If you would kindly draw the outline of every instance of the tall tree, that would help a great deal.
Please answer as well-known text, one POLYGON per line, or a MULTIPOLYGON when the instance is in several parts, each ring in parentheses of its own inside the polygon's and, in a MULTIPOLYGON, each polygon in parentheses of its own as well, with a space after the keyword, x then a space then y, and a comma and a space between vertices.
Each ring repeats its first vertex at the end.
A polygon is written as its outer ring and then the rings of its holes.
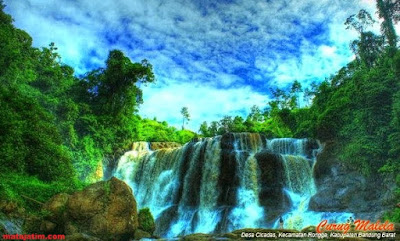
POLYGON ((100 114, 108 114, 115 117, 121 115, 130 115, 137 111, 138 105, 142 103, 142 92, 137 85, 140 83, 149 83, 154 81, 154 75, 152 71, 152 65, 146 60, 144 60, 140 63, 132 63, 130 59, 124 55, 123 51, 117 50, 110 51, 107 61, 106 61, 106 69, 101 68, 91 72, 86 76, 86 80, 89 84, 89 92, 92 96, 93 103, 96 107, 96 111, 100 114))
POLYGON ((376 22, 372 19, 372 18, 370 13, 364 9, 361 9, 357 15, 355 14, 354 14, 350 16, 346 19, 345 25, 347 25, 346 29, 354 28, 357 32, 361 34, 366 32, 366 28, 369 26, 370 26, 376 22))
POLYGON ((300 94, 302 91, 302 87, 300 82, 296 80, 295 80, 292 85, 290 89, 290 96, 289 105, 291 109, 294 109, 298 107, 300 103, 299 102, 299 98, 300 94))
POLYGON ((183 119, 182 130, 186 129, 185 128, 185 122, 186 120, 186 124, 190 119, 190 115, 188 109, 188 107, 182 107, 181 112, 183 119))
POLYGON ((383 38, 369 31, 366 31, 368 27, 374 24, 375 22, 372 18, 369 12, 363 9, 356 15, 352 15, 346 19, 345 25, 347 25, 346 29, 350 29, 352 28, 360 34, 360 38, 351 42, 350 47, 357 58, 360 62, 365 64, 365 66, 370 67, 375 63, 375 61, 380 55, 383 51, 383 38))
POLYGON ((81 119, 84 123, 83 126, 90 126, 89 132, 95 139, 104 152, 104 156, 109 160, 114 160, 118 158, 123 149, 137 137, 137 129, 139 120, 135 115, 139 106, 142 102, 142 92, 138 85, 150 83, 154 81, 154 77, 151 64, 144 60, 139 63, 134 63, 119 50, 111 50, 106 63, 106 68, 101 68, 93 71, 86 75, 80 83, 86 91, 88 98, 83 97, 90 109, 87 115, 82 116, 81 119))
POLYGON ((399 2, 398 0, 392 1, 394 0, 377 0, 377 6, 379 17, 383 19, 382 23, 381 24, 381 31, 384 36, 385 36, 389 46, 393 48, 396 47, 397 42, 397 38, 393 23, 393 20, 396 19, 398 20, 398 14, 400 14, 396 11, 396 7, 399 7, 399 2))

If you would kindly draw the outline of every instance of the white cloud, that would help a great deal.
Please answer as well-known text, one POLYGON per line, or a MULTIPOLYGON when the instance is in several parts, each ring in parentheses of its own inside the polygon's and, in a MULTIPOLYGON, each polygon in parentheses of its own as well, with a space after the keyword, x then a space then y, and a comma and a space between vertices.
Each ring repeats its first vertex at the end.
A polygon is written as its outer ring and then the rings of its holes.
MULTIPOLYGON (((363 8, 375 13, 375 2, 370 0, 349 1, 345 0, 307 0, 290 1, 286 0, 268 1, 260 0, 250 1, 226 2, 187 0, 162 1, 158 0, 117 1, 109 0, 76 1, 62 0, 27 0, 21 1, 5 0, 6 11, 12 14, 17 26, 25 30, 33 37, 35 46, 40 47, 46 46, 51 42, 55 42, 64 62, 74 67, 79 75, 92 68, 101 66, 107 57, 109 50, 116 48, 123 50, 134 62, 146 58, 153 66, 158 81, 156 86, 144 88, 144 103, 141 112, 150 117, 156 116, 160 120, 168 120, 175 124, 180 123, 174 120, 184 102, 188 104, 193 116, 200 120, 216 120, 225 115, 235 115, 254 104, 265 106, 267 97, 257 93, 268 93, 270 87, 286 88, 295 80, 300 80, 305 86, 313 80, 320 81, 334 73, 347 63, 353 56, 349 49, 349 42, 358 36, 354 31, 346 31, 343 23, 349 15, 356 13, 363 8)), ((196 121, 192 121, 193 130, 197 130, 196 121)))
POLYGON ((322 55, 325 57, 334 57, 336 56, 335 51, 336 51, 336 47, 334 46, 332 47, 330 46, 323 45, 319 47, 319 51, 321 51, 322 55))

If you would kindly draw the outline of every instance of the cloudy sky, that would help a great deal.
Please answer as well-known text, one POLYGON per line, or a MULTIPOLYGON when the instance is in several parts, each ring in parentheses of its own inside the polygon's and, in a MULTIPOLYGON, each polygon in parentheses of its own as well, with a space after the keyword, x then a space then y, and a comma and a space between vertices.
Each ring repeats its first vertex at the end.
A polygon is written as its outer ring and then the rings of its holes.
POLYGON ((53 41, 59 49, 63 62, 73 67, 77 75, 83 74, 87 71, 103 66, 109 51, 113 49, 120 49, 135 62, 147 59, 153 66, 157 81, 153 84, 143 87, 144 103, 140 109, 140 114, 145 117, 166 121, 180 129, 181 123, 180 109, 184 106, 188 106, 191 117, 189 128, 196 131, 202 121, 218 120, 227 115, 240 115, 245 117, 253 104, 264 108, 271 97, 270 88, 287 88, 296 79, 305 86, 314 81, 319 82, 333 74, 353 58, 348 46, 350 41, 356 37, 356 33, 345 29, 344 23, 347 17, 362 8, 366 9, 372 13, 376 12, 373 0, 253 0, 249 1, 223 0, 5 0, 6 11, 13 16, 16 26, 28 32, 33 38, 35 47, 47 46, 53 41))

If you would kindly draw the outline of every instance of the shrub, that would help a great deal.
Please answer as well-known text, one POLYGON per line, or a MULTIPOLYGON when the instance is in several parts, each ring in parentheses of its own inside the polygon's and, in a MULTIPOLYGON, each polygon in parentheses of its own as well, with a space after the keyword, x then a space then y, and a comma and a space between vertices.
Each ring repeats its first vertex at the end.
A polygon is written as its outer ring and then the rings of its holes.
POLYGON ((139 220, 139 229, 140 229, 147 232, 151 234, 155 231, 155 224, 154 219, 151 213, 149 208, 144 208, 139 210, 138 218, 139 220))

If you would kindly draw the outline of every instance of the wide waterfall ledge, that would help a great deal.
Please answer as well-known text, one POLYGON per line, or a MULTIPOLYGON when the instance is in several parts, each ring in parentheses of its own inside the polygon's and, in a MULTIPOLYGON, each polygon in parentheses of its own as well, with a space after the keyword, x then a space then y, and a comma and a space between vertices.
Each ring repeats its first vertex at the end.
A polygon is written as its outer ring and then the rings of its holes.
POLYGON ((310 225, 316 225, 325 219, 337 222, 344 222, 353 214, 347 213, 314 212, 308 209, 310 199, 317 192, 313 175, 313 169, 317 156, 322 150, 322 146, 317 140, 307 139, 281 138, 268 140, 263 135, 252 133, 228 133, 223 135, 190 142, 180 147, 176 147, 152 150, 147 142, 134 143, 132 150, 122 156, 114 170, 113 175, 125 181, 133 190, 139 208, 149 207, 156 220, 156 234, 165 237, 174 237, 194 233, 223 233, 243 228, 278 228, 280 216, 284 221, 284 228, 299 230, 310 225))

